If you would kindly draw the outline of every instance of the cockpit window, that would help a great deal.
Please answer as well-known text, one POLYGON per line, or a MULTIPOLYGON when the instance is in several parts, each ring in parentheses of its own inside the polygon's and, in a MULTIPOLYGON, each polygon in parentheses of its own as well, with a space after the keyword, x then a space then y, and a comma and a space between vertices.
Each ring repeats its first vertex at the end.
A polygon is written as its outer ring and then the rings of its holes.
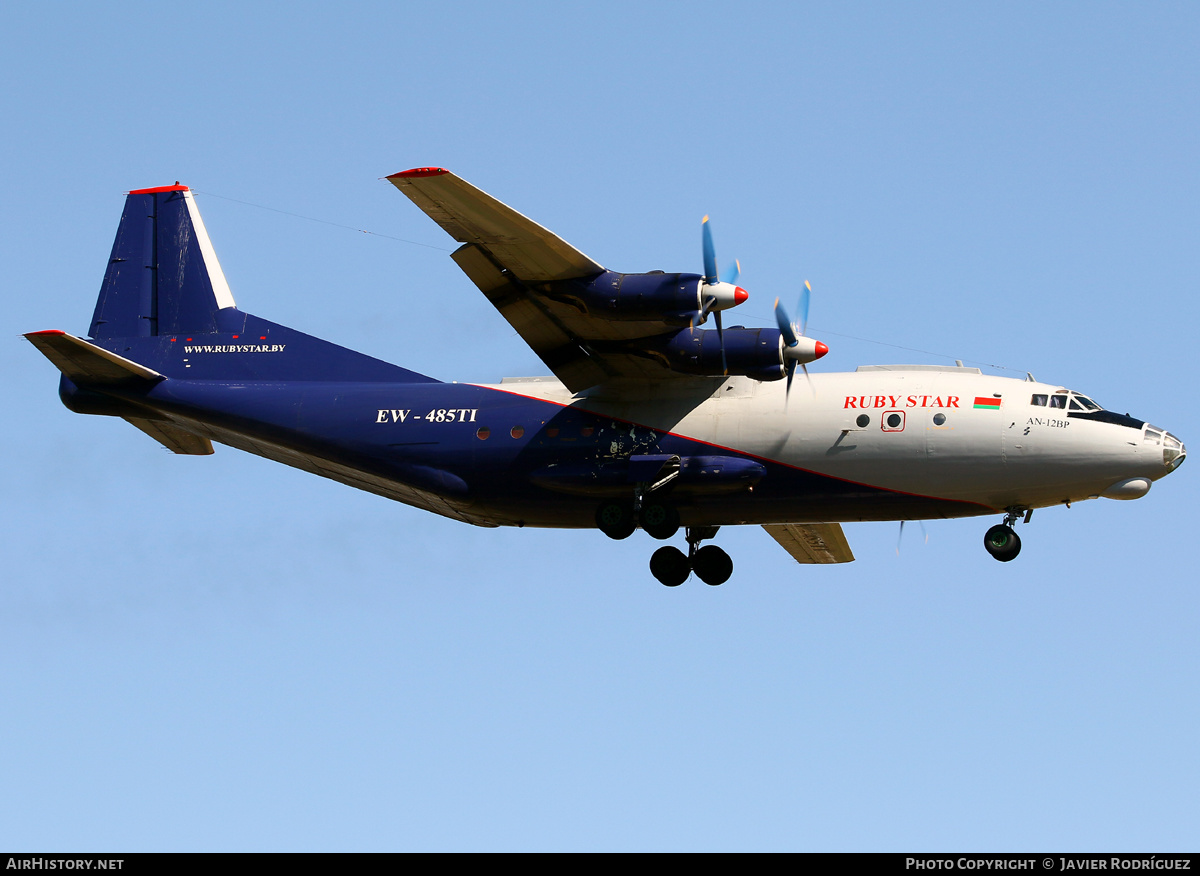
POLYGON ((1103 409, 1092 400, 1085 396, 1076 394, 1072 396, 1072 409, 1074 409, 1074 402, 1078 402, 1084 411, 1099 411, 1103 409))
POLYGON ((1049 407, 1052 408, 1065 409, 1067 405, 1067 396, 1063 395, 1057 395, 1057 394, 1050 397, 1049 402, 1050 402, 1049 407))
POLYGON ((1161 437, 1161 432, 1155 429, 1148 427, 1145 432, 1144 439, 1144 443, 1149 443, 1156 444, 1160 443, 1161 437))
POLYGON ((1031 401, 1031 405, 1040 406, 1046 406, 1048 396, 1044 394, 1033 394, 1031 401))

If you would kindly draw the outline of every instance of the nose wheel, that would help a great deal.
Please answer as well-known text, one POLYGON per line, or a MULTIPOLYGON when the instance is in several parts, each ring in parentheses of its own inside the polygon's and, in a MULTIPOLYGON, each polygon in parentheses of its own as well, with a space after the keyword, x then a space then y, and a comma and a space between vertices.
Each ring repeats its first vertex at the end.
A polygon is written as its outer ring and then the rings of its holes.
POLYGON ((694 572, 699 579, 710 586, 717 586, 728 580, 733 570, 733 562, 727 553, 716 545, 698 546, 701 541, 715 536, 718 527, 687 527, 688 554, 673 546, 662 547, 655 551, 650 560, 650 572, 663 585, 671 587, 679 586, 694 572))
POLYGON ((1013 524, 1023 515, 1025 523, 1029 521, 1032 515, 1032 509, 1025 509, 1009 508, 1006 513, 1003 523, 995 525, 988 529, 984 537, 984 545, 989 554, 999 562, 1008 562, 1014 559, 1019 553, 1021 549, 1021 540, 1013 528, 1013 524))

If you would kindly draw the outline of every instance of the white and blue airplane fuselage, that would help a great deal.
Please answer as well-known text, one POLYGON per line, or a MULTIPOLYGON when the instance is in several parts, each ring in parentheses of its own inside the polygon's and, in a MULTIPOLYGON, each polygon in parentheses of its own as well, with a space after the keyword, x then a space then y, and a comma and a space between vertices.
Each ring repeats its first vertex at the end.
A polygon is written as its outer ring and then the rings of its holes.
POLYGON ((708 583, 722 583, 733 569, 723 550, 699 544, 725 525, 762 524, 799 562, 844 562, 854 558, 838 524, 866 520, 908 520, 1004 514, 1004 522, 989 529, 984 544, 997 559, 1012 560, 1021 546, 1011 524, 1036 509, 1095 498, 1134 499, 1183 462, 1186 450, 1175 436, 1136 418, 1111 412, 1066 387, 982 374, 978 369, 921 365, 865 366, 852 373, 815 373, 792 381, 794 369, 823 355, 825 346, 804 337, 801 325, 771 329, 722 328, 720 313, 745 301, 746 291, 718 280, 705 225, 705 275, 608 272, 540 226, 443 170, 423 168, 388 178, 462 244, 454 259, 554 372, 554 376, 507 379, 496 385, 444 383, 239 311, 189 190, 180 185, 130 192, 87 340, 54 330, 26 335, 61 370, 60 395, 73 411, 122 417, 177 453, 212 453, 212 442, 222 443, 464 522, 487 526, 596 527, 619 539, 639 528, 662 540, 684 527, 689 552, 661 547, 650 564, 656 578, 673 586, 693 572, 708 583), (717 332, 696 328, 715 315, 717 332))

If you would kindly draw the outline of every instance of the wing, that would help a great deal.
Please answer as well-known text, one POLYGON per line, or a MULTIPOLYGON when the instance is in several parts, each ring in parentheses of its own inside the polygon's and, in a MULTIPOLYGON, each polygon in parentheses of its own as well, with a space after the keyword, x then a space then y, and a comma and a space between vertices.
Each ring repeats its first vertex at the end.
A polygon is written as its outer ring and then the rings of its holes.
POLYGON ((446 170, 439 168, 420 168, 392 175, 386 178, 458 242, 478 246, 522 282, 531 283, 564 280, 598 274, 605 269, 548 230, 446 170))
POLYGON ((386 178, 462 245, 451 257, 560 380, 574 393, 612 379, 661 380, 685 377, 669 369, 663 360, 640 349, 637 342, 678 331, 680 325, 669 325, 657 318, 614 320, 592 316, 557 293, 573 280, 589 282, 606 273, 603 267, 548 230, 450 172, 440 168, 420 168, 392 175, 386 178))
POLYGON ((828 564, 852 562, 854 557, 839 523, 831 524, 790 524, 764 525, 763 527, 799 564, 828 564))

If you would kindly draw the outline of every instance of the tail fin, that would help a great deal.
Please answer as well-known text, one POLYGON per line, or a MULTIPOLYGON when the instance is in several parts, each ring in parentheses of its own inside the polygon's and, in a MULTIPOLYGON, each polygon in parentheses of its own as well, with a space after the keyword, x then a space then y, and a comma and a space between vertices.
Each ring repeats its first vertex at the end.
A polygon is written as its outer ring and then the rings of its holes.
MULTIPOLYGON (((437 382, 433 379, 241 311, 236 305, 189 187, 176 185, 129 191, 88 334, 95 344, 169 378, 348 381, 437 382)), ((38 346, 48 355, 48 343, 38 346)))
POLYGON ((89 333, 95 339, 130 338, 189 333, 204 334, 239 330, 241 319, 192 195, 187 186, 177 185, 129 191, 89 333))

